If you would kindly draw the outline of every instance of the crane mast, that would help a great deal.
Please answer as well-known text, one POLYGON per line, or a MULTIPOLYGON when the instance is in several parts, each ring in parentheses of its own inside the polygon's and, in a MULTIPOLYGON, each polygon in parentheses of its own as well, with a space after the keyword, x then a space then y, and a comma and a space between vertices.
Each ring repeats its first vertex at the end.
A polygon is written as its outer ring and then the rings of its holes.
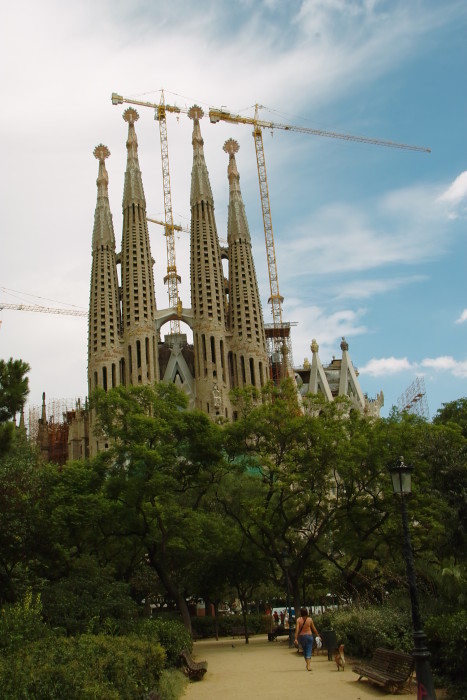
POLYGON ((155 118, 159 123, 162 170, 165 222, 165 231, 167 255, 167 275, 163 278, 168 287, 169 307, 177 311, 177 317, 170 320, 170 334, 180 334, 180 322, 181 304, 179 299, 178 284, 182 281, 177 272, 176 261, 174 229, 171 190, 166 117, 166 112, 177 113, 181 112, 180 108, 165 104, 163 91, 162 91, 160 103, 157 104, 124 98, 116 93, 112 93, 112 105, 126 103, 153 108, 155 112, 155 118))
POLYGON ((268 301, 271 305, 273 322, 272 335, 266 326, 266 335, 268 342, 272 347, 269 353, 271 360, 271 369, 272 379, 278 381, 288 374, 288 367, 284 365, 284 358, 280 357, 284 352, 284 339, 282 315, 282 307, 283 297, 280 295, 274 241, 271 212, 262 134, 262 129, 255 125, 253 132, 255 145, 261 202, 270 288, 270 297, 268 301))
MULTIPOLYGON (((166 106, 164 103, 164 96, 162 91, 160 104, 156 112, 156 117, 159 121, 161 154, 164 200, 165 222, 165 231, 167 254, 167 274, 164 280, 168 287, 169 307, 176 309, 178 313, 180 309, 178 287, 178 283, 182 281, 177 273, 173 216, 171 194, 169 161, 167 131, 166 116, 166 106)), ((180 334, 180 319, 177 317, 170 320, 170 334, 180 334)))

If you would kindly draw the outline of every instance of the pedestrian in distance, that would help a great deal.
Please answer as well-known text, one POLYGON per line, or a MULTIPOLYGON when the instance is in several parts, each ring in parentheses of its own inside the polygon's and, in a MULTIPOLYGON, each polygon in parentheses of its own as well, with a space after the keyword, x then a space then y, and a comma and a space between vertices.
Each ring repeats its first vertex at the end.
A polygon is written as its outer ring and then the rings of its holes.
POLYGON ((314 639, 314 635, 318 637, 320 636, 316 628, 312 619, 308 614, 308 609, 303 606, 300 610, 300 616, 296 622, 295 635, 295 639, 294 643, 297 648, 301 647, 303 651, 303 655, 305 659, 306 667, 307 671, 311 671, 311 658, 314 639))

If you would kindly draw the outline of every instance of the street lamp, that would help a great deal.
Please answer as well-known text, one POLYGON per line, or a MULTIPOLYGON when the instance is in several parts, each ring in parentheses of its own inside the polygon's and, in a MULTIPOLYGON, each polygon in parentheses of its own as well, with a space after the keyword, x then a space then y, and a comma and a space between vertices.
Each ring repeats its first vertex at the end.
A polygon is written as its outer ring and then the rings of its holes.
POLYGON ((400 503, 404 537, 404 553, 410 594, 412 614, 414 647, 412 654, 415 662, 417 686, 417 700, 436 700, 436 696, 431 671, 429 660, 431 656, 426 643, 426 636, 423 630, 419 606, 414 563, 409 527, 407 504, 406 500, 411 492, 411 474, 414 466, 405 464, 403 457, 401 457, 387 467, 391 475, 394 495, 400 498, 400 503))
POLYGON ((295 647, 294 646, 295 631, 292 622, 292 614, 290 598, 290 588, 289 573, 290 561, 289 550, 283 550, 283 562, 285 570, 287 598, 286 596, 286 603, 288 611, 289 629, 289 642, 288 644, 289 648, 295 647))

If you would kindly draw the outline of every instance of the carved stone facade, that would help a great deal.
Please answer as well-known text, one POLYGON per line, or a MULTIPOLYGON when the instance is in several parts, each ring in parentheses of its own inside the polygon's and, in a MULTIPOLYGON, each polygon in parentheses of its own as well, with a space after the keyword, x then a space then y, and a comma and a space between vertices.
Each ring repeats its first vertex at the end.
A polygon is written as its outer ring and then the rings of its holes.
MULTIPOLYGON (((204 154, 200 123, 203 111, 195 105, 188 111, 193 123, 192 141, 190 270, 191 309, 181 307, 157 310, 143 183, 138 161, 138 143, 135 129, 138 113, 131 107, 122 116, 128 125, 127 158, 123 199, 123 224, 121 252, 117 254, 108 194, 108 176, 105 165, 109 150, 101 144, 93 151, 99 165, 92 251, 88 349, 88 388, 90 393, 97 387, 107 390, 118 385, 144 385, 159 381, 175 383, 187 395, 190 407, 197 407, 217 421, 235 419, 229 396, 230 389, 252 385, 260 388, 271 378, 262 311, 251 245, 250 233, 240 188, 240 178, 236 163, 237 143, 230 138, 223 147, 229 158, 227 171, 229 190, 227 249, 220 246, 214 211, 214 203, 204 154), (171 333, 160 339, 162 326, 175 317, 184 322, 193 330, 193 344, 188 343, 185 333, 171 333), (228 259, 228 279, 224 278, 223 259, 228 259)), ((355 370, 348 355, 348 344, 342 339, 342 358, 325 367, 320 363, 316 341, 312 345, 312 363, 294 371, 301 393, 322 393, 328 401, 341 394, 349 396, 360 411, 377 416, 383 401, 382 394, 372 403, 362 393, 355 370)), ((89 413, 89 430, 84 420, 73 428, 75 448, 89 434, 89 453, 91 457, 104 447, 93 433, 94 416, 89 413)))
POLYGON ((311 394, 321 394, 329 403, 339 396, 345 396, 350 399, 355 409, 364 414, 373 417, 379 417, 381 408, 384 404, 384 396, 382 390, 374 401, 370 399, 362 392, 358 379, 358 373, 349 356, 349 345, 343 337, 340 346, 342 353, 341 360, 334 357, 329 365, 323 366, 318 355, 319 347, 314 338, 310 347, 312 354, 312 362, 305 361, 303 368, 295 369, 297 381, 302 395, 311 394))

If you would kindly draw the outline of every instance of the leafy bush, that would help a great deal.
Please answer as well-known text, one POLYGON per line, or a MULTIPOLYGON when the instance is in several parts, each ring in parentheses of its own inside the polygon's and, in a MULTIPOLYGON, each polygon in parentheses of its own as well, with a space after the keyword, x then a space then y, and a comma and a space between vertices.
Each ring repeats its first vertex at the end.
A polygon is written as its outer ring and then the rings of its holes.
MULTIPOLYGON (((203 638, 216 637, 216 624, 217 626, 217 634, 221 637, 232 636, 232 627, 243 627, 243 617, 240 615, 232 615, 222 616, 220 615, 216 617, 194 617, 191 619, 193 632, 197 635, 203 638)), ((247 619, 248 629, 257 634, 267 632, 266 617, 261 614, 248 614, 247 619)))
POLYGON ((61 700, 65 697, 69 700, 137 700, 156 688, 165 663, 165 653, 158 642, 133 636, 117 637, 83 635, 73 639, 61 637, 57 638, 49 637, 25 646, 16 652, 0 659, 0 684, 3 700, 61 700))
POLYGON ((432 654, 431 664, 434 670, 449 686, 449 698, 455 699, 467 697, 467 681, 465 677, 465 669, 467 665, 467 611, 464 610, 453 614, 447 614, 429 618, 426 623, 425 630, 430 640, 430 650, 432 654))
POLYGON ((131 598, 128 584, 115 580, 112 567, 101 567, 92 556, 83 556, 74 563, 68 576, 46 586, 42 594, 44 616, 51 627, 64 629, 69 636, 87 632, 109 632, 109 619, 114 621, 114 633, 125 634, 131 629, 131 623, 137 612, 137 606, 131 598))
POLYGON ((178 700, 183 695, 185 688, 188 683, 188 678, 182 673, 173 669, 167 669, 162 672, 158 684, 157 691, 158 695, 161 700, 178 700))
POLYGON ((193 645, 192 639, 188 631, 180 621, 175 620, 158 618, 158 617, 145 621, 138 626, 138 634, 146 638, 158 640, 165 650, 166 656, 166 664, 173 667, 177 665, 179 654, 184 649, 188 649, 191 653, 193 645))
POLYGON ((412 625, 409 611, 387 605, 376 606, 354 606, 350 608, 343 608, 321 616, 315 620, 318 630, 329 628, 336 630, 338 644, 344 644, 349 655, 364 658, 370 658, 377 647, 383 647, 405 651, 410 653, 413 647, 412 625))
POLYGON ((28 593, 25 597, 23 601, 10 605, 6 604, 2 609, 0 615, 0 650, 4 653, 9 653, 17 649, 22 647, 25 643, 42 638, 48 634, 48 630, 42 619, 42 605, 39 597, 28 593))

